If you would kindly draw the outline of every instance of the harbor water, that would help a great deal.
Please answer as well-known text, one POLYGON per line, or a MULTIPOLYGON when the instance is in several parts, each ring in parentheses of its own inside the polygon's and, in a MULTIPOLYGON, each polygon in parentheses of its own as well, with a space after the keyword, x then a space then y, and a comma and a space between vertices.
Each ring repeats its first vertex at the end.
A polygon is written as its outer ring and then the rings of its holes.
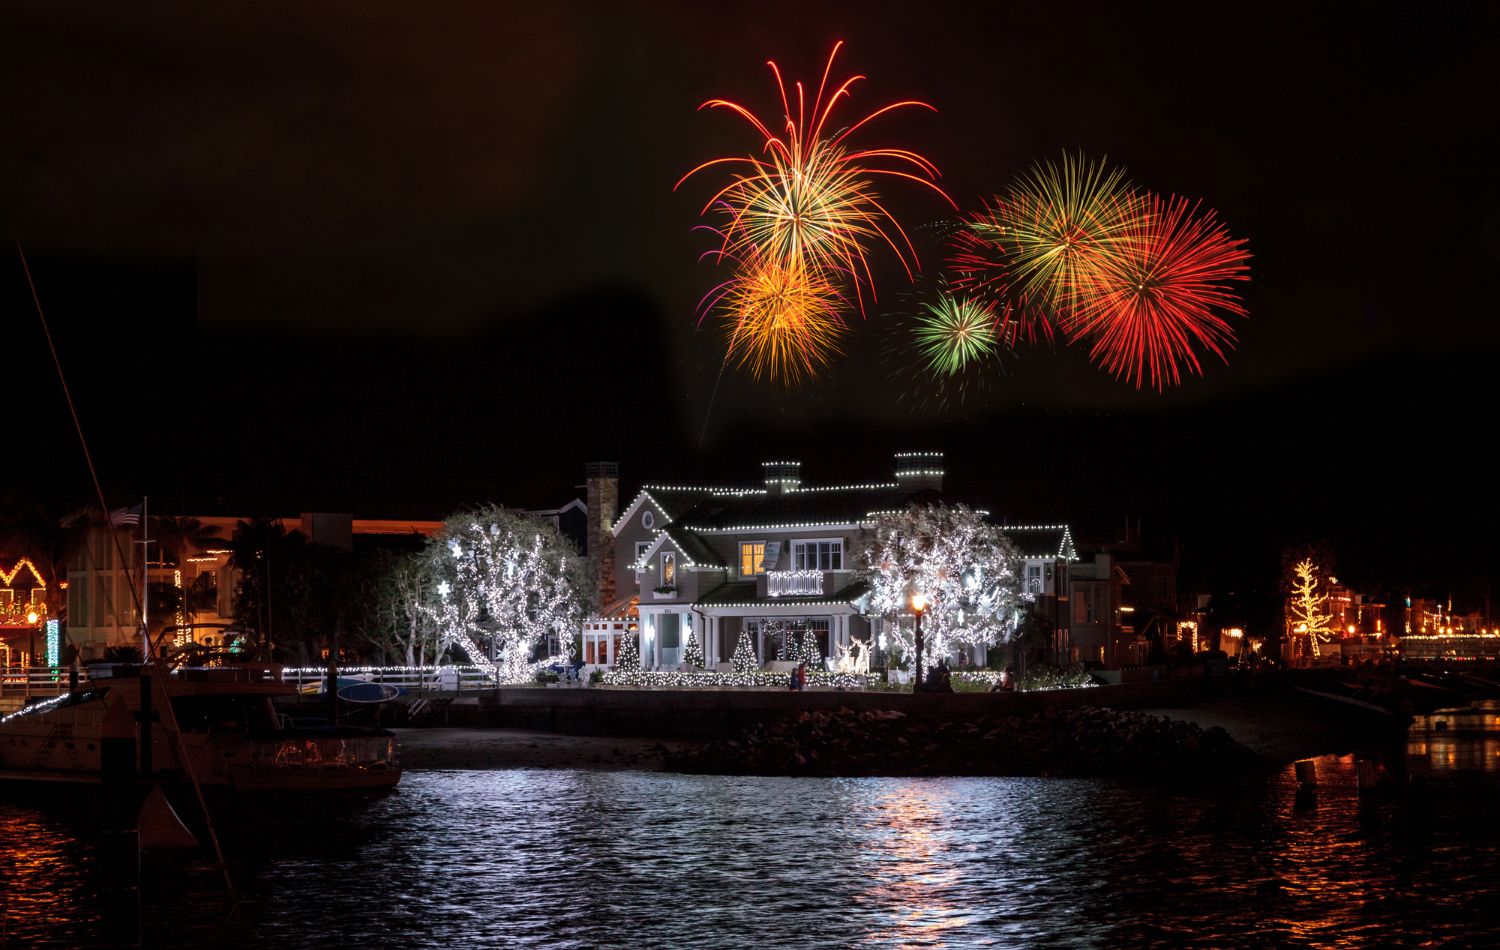
MULTIPOLYGON (((1388 761, 1383 785, 1361 791, 1361 768, 1353 756, 1317 759, 1317 791, 1300 793, 1293 767, 1228 787, 1178 789, 1101 779, 791 779, 573 770, 432 771, 408 773, 394 793, 311 811, 244 807, 219 821, 241 902, 229 908, 209 866, 153 856, 145 864, 145 931, 151 946, 499 947, 1164 946, 1243 947, 1500 946, 1500 824, 1500 712, 1499 708, 1419 719, 1409 735, 1405 770, 1388 761)), ((87 818, 63 803, 0 801, 0 946, 107 946, 111 925, 101 914, 97 837, 87 818)))

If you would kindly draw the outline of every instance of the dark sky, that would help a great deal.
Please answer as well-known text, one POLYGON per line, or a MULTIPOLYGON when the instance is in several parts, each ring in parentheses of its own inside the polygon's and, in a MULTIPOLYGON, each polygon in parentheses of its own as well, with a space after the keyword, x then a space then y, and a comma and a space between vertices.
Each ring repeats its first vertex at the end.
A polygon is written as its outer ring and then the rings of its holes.
MULTIPOLYGON (((552 505, 570 495, 586 458, 619 459, 627 480, 747 478, 770 455, 799 454, 811 480, 883 477, 893 450, 945 448, 955 488, 1016 520, 1071 520, 1084 533, 1109 534, 1132 512, 1160 541, 1178 537, 1204 577, 1228 585, 1288 539, 1323 537, 1373 580, 1461 581, 1473 590, 1495 571, 1491 368, 1499 351, 1500 198, 1493 169, 1500 26, 1491 4, 771 4, 137 4, 10 2, 0 12, 0 224, 25 244, 106 483, 122 493, 250 499, 261 505, 439 512, 463 500, 552 505), (717 94, 771 111, 770 57, 791 77, 815 77, 836 38, 848 42, 836 72, 868 74, 850 109, 920 97, 941 111, 893 117, 874 138, 918 148, 944 171, 943 187, 968 209, 1037 159, 1076 149, 1123 164, 1142 187, 1204 199, 1254 252, 1238 351, 1176 391, 1138 392, 1091 369, 1078 350, 1024 350, 1006 375, 958 405, 917 407, 878 360, 881 318, 902 287, 891 259, 878 272, 881 295, 848 358, 816 385, 789 393, 718 375, 721 338, 694 325, 694 305, 716 278, 692 230, 708 181, 673 195, 671 184, 698 161, 755 146, 732 116, 694 111, 717 94)), ((21 454, 9 481, 63 500, 89 487, 13 251, 0 279, 21 454)), ((943 217, 943 206, 911 191, 892 198, 903 221, 918 227, 943 217)))

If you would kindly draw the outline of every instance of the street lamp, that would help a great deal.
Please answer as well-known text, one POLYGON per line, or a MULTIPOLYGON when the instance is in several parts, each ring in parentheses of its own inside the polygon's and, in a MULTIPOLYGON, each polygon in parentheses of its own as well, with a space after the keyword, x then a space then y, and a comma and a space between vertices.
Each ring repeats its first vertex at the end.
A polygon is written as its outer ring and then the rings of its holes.
POLYGON ((926 605, 926 596, 920 592, 914 592, 911 598, 911 605, 915 615, 915 664, 914 693, 921 692, 923 684, 923 666, 924 636, 922 628, 922 620, 926 605))

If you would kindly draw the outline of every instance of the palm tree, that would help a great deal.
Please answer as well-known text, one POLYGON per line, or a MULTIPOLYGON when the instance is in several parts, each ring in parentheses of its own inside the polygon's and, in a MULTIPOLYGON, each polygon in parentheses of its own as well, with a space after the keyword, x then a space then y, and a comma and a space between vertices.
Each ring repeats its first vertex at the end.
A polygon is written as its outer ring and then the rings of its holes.
POLYGON ((184 557, 205 550, 211 545, 222 540, 219 536, 220 529, 216 526, 204 525, 198 518, 188 517, 159 516, 151 518, 151 538, 158 543, 162 563, 180 565, 184 557))

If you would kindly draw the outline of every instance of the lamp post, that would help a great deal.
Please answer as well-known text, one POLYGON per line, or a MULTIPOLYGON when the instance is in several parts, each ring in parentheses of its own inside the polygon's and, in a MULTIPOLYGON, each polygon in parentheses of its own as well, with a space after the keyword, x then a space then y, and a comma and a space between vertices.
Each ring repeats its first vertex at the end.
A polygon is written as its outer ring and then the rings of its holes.
POLYGON ((926 605, 926 596, 920 592, 912 594, 911 603, 915 616, 915 631, 914 635, 915 651, 914 693, 922 691, 923 681, 923 668, 924 636, 922 626, 922 620, 926 605))

